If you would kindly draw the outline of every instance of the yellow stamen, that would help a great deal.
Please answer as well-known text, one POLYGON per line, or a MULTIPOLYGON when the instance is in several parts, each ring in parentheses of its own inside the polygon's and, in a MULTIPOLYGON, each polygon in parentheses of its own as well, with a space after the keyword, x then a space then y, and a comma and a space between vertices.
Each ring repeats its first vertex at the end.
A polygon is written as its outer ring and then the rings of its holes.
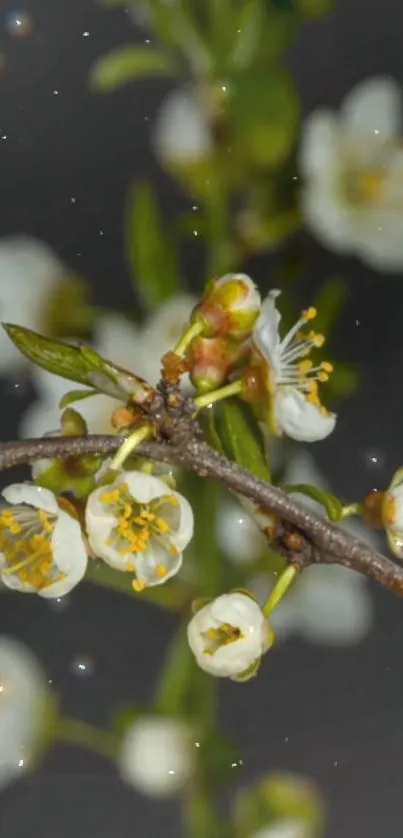
POLYGON ((138 593, 143 591, 146 587, 146 585, 144 581, 140 580, 133 580, 132 583, 132 588, 138 593))
POLYGON ((168 572, 166 568, 162 565, 157 565, 155 569, 155 572, 158 577, 163 578, 167 575, 168 572))
POLYGON ((314 307, 309 307, 309 308, 303 311, 302 313, 302 317, 307 321, 314 319, 317 315, 317 309, 314 307))

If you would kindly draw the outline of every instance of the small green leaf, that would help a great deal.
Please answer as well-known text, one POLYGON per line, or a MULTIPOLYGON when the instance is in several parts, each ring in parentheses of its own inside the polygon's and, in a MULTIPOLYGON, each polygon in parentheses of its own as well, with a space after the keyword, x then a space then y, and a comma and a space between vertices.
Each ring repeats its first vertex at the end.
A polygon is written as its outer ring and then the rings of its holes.
POLYGON ((152 310, 168 298, 180 293, 182 289, 181 284, 178 254, 171 234, 165 228, 152 187, 144 183, 132 185, 128 193, 125 227, 126 249, 129 265, 131 269, 134 286, 146 308, 152 310))
POLYGON ((282 487, 285 492, 290 493, 298 493, 310 498, 323 506, 331 523, 337 523, 343 518, 343 506, 339 499, 333 494, 320 490, 313 486, 308 484, 297 484, 293 485, 282 487))
POLYGON ((145 77, 172 76, 176 75, 176 67, 172 60, 163 52, 149 47, 136 47, 132 45, 127 45, 117 49, 98 60, 91 69, 89 81, 91 89, 98 92, 109 92, 123 85, 145 77))
POLYGON ((100 392, 120 400, 126 400, 127 395, 132 395, 134 399, 140 402, 144 400, 149 393, 150 389, 145 383, 131 372, 124 370, 98 355, 93 349, 81 346, 77 347, 55 340, 46 337, 24 327, 13 324, 2 323, 3 327, 12 341, 30 361, 51 373, 72 381, 89 386, 100 392))
POLYGON ((217 423, 217 428, 224 450, 228 457, 260 479, 270 482, 270 472, 267 462, 261 432, 249 407, 234 399, 228 399, 220 404, 216 409, 218 414, 217 423))
POLYGON ((265 30, 265 23, 264 16, 265 12, 262 0, 247 0, 238 11, 235 21, 235 30, 236 34, 233 46, 228 59, 228 65, 230 69, 243 70, 249 66, 253 61, 265 30))
POLYGON ((98 391, 94 389, 90 390, 73 390, 66 393, 62 398, 59 403, 59 408, 61 409, 65 408, 74 403, 88 398, 97 394, 98 391))
POLYGON ((222 442, 216 427, 216 410, 214 406, 209 407, 211 408, 207 408, 201 412, 198 418, 199 423, 209 444, 216 449, 219 453, 223 455, 225 454, 222 442))

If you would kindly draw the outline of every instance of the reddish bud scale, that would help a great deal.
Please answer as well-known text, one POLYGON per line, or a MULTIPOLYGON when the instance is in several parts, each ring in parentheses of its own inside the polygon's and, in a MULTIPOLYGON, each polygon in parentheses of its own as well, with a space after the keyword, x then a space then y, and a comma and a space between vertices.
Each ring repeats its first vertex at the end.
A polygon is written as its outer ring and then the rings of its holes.
POLYGON ((220 386, 225 382, 229 375, 244 358, 248 350, 248 342, 236 342, 223 338, 210 338, 198 337, 193 340, 189 348, 187 360, 192 382, 200 392, 207 392, 220 386))

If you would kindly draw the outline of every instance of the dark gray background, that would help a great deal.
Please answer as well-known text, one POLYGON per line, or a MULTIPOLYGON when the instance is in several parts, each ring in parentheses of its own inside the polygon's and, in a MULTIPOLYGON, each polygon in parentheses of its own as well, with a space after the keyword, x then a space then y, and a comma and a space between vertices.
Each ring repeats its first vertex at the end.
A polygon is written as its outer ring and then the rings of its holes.
MULTIPOLYGON (((148 148, 149 124, 167 86, 153 83, 130 87, 107 98, 90 96, 85 83, 93 59, 136 34, 128 16, 121 11, 107 13, 88 0, 32 0, 17 6, 2 0, 0 7, 0 50, 7 62, 0 78, 0 153, 0 236, 23 231, 48 241, 69 263, 92 281, 96 300, 121 306, 133 302, 122 255, 121 224, 124 190, 131 179, 144 171, 158 177, 164 206, 172 210, 184 200, 158 172, 148 148), (11 38, 5 26, 7 13, 18 8, 33 16, 34 34, 26 39, 11 38)), ((224 683, 222 693, 222 727, 243 749, 244 768, 234 770, 234 787, 265 770, 284 768, 314 776, 322 784, 329 804, 329 838, 400 838, 402 831, 403 604, 377 590, 377 628, 362 645, 347 651, 315 648, 296 641, 280 647, 265 662, 259 678, 244 687, 224 683)), ((46 667, 67 712, 105 726, 116 703, 148 701, 174 619, 156 610, 104 590, 82 586, 74 592, 68 609, 58 613, 36 598, 7 596, 1 600, 0 632, 13 634, 28 643, 46 667), (90 661, 90 675, 77 675, 77 659, 90 661)), ((394 469, 402 463, 403 276, 383 277, 361 267, 355 260, 336 259, 307 238, 300 243, 311 269, 306 288, 314 288, 331 273, 340 272, 348 279, 350 295, 337 335, 339 356, 358 362, 364 374, 360 392, 343 406, 336 434, 314 451, 336 486, 347 498, 387 484, 394 469), (380 454, 376 468, 371 463, 371 453, 380 454)), ((77 749, 59 747, 48 756, 36 775, 9 789, 0 800, 0 838, 20 838, 28 833, 45 838, 93 835, 121 837, 149 834, 161 838, 179 834, 175 804, 148 803, 121 785, 109 763, 77 749)), ((338 102, 353 83, 372 73, 390 74, 403 83, 402 36, 403 10, 401 0, 339 0, 337 11, 324 22, 307 25, 290 57, 306 108, 338 102)), ((2 388, 2 439, 15 437, 16 417, 30 395, 28 388, 16 399, 11 381, 2 388)), ((270 285, 270 264, 259 259, 253 267, 264 288, 270 285)))

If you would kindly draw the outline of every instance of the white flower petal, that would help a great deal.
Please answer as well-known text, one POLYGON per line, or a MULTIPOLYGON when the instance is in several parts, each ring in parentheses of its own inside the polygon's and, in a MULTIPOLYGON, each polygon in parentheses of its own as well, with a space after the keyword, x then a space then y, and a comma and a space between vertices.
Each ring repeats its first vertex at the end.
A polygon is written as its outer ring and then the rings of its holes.
POLYGON ((304 122, 300 150, 300 167, 303 175, 308 178, 317 177, 326 180, 339 168, 341 147, 340 132, 340 123, 338 117, 330 111, 323 111, 319 110, 312 113, 304 122))
POLYGON ((326 438, 334 429, 336 422, 336 414, 325 414, 313 404, 307 401, 301 393, 294 388, 285 388, 276 394, 275 410, 277 422, 286 434, 294 440, 304 442, 314 442, 326 438))
POLYGON ((209 157, 213 150, 213 143, 208 119, 197 97, 196 91, 192 88, 184 88, 170 92, 162 104, 158 114, 153 139, 153 145, 156 156, 160 161, 165 162, 175 161, 179 163, 192 164, 209 157))
POLYGON ((190 731, 187 725, 182 721, 164 716, 160 717, 143 717, 136 722, 125 732, 118 760, 118 766, 122 778, 136 789, 144 794, 155 797, 164 797, 180 792, 191 777, 195 768, 195 754, 190 731))
POLYGON ((356 225, 356 244, 357 250, 363 261, 368 264, 376 270, 381 270, 399 272, 403 271, 403 213, 387 207, 376 207, 367 210, 361 217, 356 225))
POLYGON ((219 514, 217 524, 217 540, 220 548, 233 564, 246 564, 255 561, 265 548, 266 540, 250 515, 239 505, 235 503, 226 503, 222 508, 219 514))
POLYGON ((46 677, 29 650, 12 638, 0 636, 0 680, 2 688, 0 694, 0 787, 2 787, 29 768, 35 755, 46 720, 46 707, 47 685, 46 677))
POLYGON ((366 136, 379 138, 380 141, 387 141, 398 136, 401 126, 401 93, 398 84, 389 77, 374 77, 357 84, 344 99, 341 110, 341 116, 345 123, 346 129, 362 139, 366 136))
POLYGON ((54 598, 63 596, 71 591, 83 578, 86 571, 88 558, 80 523, 62 510, 59 510, 59 516, 55 526, 52 538, 52 543, 54 563, 62 573, 66 574, 66 578, 38 591, 39 595, 45 598, 54 598))
POLYGON ((165 583, 171 578, 178 573, 182 565, 183 559, 182 553, 174 556, 164 547, 160 545, 153 544, 149 551, 143 554, 139 553, 135 558, 136 574, 136 578, 139 582, 143 582, 147 587, 154 587, 165 583), (159 576, 156 572, 157 566, 163 566, 167 572, 164 576, 159 576))
POLYGON ((313 180, 307 182, 301 196, 301 207, 305 222, 322 244, 340 253, 348 253, 354 249, 353 213, 350 207, 342 198, 340 193, 341 183, 333 179, 313 180))
POLYGON ((263 301, 261 307, 261 311, 253 331, 253 342, 258 350, 265 357, 275 358, 277 352, 280 344, 279 327, 281 320, 281 315, 276 306, 276 298, 280 295, 281 291, 272 290, 263 301))
MULTIPOLYGON (((0 239, 0 320, 25 326, 40 332, 44 327, 44 320, 49 295, 67 274, 67 269, 47 245, 33 238, 21 235, 0 239)), ((9 374, 14 370, 26 365, 27 361, 2 329, 0 335, 0 371, 9 374)))
POLYGON ((333 645, 348 645, 360 642, 370 630, 374 616, 371 596, 364 583, 357 574, 347 568, 322 566, 307 568, 298 583, 298 604, 299 616, 298 623, 300 634, 308 640, 318 643, 333 645))
POLYGON ((41 487, 26 483, 13 484, 5 488, 1 493, 7 502, 14 505, 23 504, 27 504, 37 509, 40 509, 52 515, 58 514, 59 510, 55 495, 50 491, 41 487))

